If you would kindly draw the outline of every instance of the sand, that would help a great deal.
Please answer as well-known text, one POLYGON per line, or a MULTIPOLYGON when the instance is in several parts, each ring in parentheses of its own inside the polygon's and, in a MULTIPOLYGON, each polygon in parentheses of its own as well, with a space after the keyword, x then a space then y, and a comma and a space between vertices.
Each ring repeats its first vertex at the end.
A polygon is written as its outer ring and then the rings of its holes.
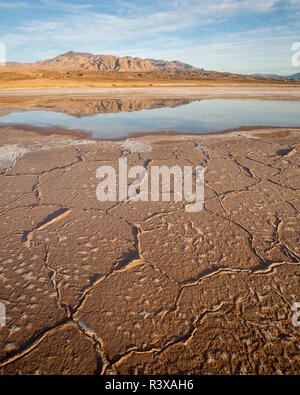
POLYGON ((295 325, 293 305, 300 301, 299 231, 299 128, 263 128, 212 135, 154 135, 129 138, 124 141, 95 141, 64 134, 43 135, 32 130, 10 127, 2 129, 0 137, 0 159, 2 170, 0 177, 0 301, 6 305, 7 325, 0 328, 0 374, 299 374, 299 327, 295 325), (186 202, 149 202, 99 202, 96 196, 96 170, 103 165, 118 166, 119 157, 127 158, 129 165, 143 165, 150 171, 153 165, 205 166, 205 209, 197 213, 185 212, 186 202))
MULTIPOLYGON (((234 75, 227 73, 210 72, 198 73, 190 73, 175 72, 174 68, 171 72, 147 72, 144 70, 140 72, 136 71, 112 71, 88 70, 82 65, 87 61, 83 58, 83 63, 78 64, 80 70, 73 70, 74 60, 61 68, 58 62, 55 61, 51 68, 46 68, 34 69, 29 65, 8 65, 8 68, 4 67, 0 67, 0 87, 5 88, 26 88, 31 87, 58 88, 80 88, 92 87, 97 88, 126 87, 172 87, 223 86, 245 86, 259 85, 262 87, 270 85, 300 87, 300 80, 285 80, 267 79, 244 75, 234 75)), ((108 69, 112 66, 110 62, 108 69)))

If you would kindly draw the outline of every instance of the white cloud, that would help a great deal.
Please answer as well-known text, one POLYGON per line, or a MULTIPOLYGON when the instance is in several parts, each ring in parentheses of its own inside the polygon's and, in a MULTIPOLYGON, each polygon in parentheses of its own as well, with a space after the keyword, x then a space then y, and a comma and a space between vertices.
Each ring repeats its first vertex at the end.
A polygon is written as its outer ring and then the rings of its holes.
POLYGON ((13 1, 4 1, 6 2, 1 1, 0 4, 0 8, 8 8, 6 9, 13 8, 21 8, 28 7, 28 3, 27 5, 25 2, 13 1))
MULTIPOLYGON (((26 61, 49 58, 68 50, 128 55, 183 60, 202 67, 206 60, 207 67, 219 64, 210 60, 223 57, 230 65, 230 56, 238 56, 238 53, 246 53, 243 48, 251 48, 254 56, 255 52, 259 53, 267 41, 276 39, 278 48, 296 34, 295 26, 282 21, 282 25, 263 28, 243 29, 243 26, 235 26, 235 32, 218 31, 218 25, 226 21, 230 22, 235 18, 254 15, 258 16, 266 14, 282 6, 282 1, 276 0, 156 0, 144 2, 141 8, 138 2, 118 1, 118 6, 114 12, 101 12, 101 8, 86 2, 78 4, 60 0, 39 0, 39 7, 58 11, 55 17, 53 15, 46 20, 30 19, 3 34, 0 40, 6 44, 10 60, 26 61), (204 32, 194 37, 190 32, 197 29, 204 32)), ((295 14, 300 0, 288 0, 284 3, 286 8, 293 9, 295 14)), ((4 4, 16 5, 22 3, 0 1, 0 7, 4 4)))
POLYGON ((43 7, 51 9, 60 10, 64 11, 68 13, 76 11, 80 11, 94 7, 90 4, 85 3, 81 4, 75 4, 71 2, 67 2, 56 0, 40 0, 40 7, 43 7))
POLYGON ((41 0, 40 4, 52 8, 67 11, 68 17, 62 15, 52 20, 47 21, 33 20, 24 22, 23 26, 17 27, 11 38, 19 36, 22 41, 27 41, 23 34, 33 34, 28 39, 35 40, 47 38, 53 42, 54 40, 63 41, 77 40, 81 41, 97 39, 104 39, 112 42, 127 39, 144 37, 183 31, 195 27, 211 24, 230 16, 248 11, 257 12, 264 12, 278 2, 278 0, 236 0, 213 0, 209 1, 199 0, 164 2, 164 11, 156 12, 152 4, 151 11, 141 14, 139 8, 137 14, 115 15, 101 13, 90 10, 91 5, 87 4, 77 5, 55 0, 41 0), (79 15, 75 11, 81 10, 79 15))

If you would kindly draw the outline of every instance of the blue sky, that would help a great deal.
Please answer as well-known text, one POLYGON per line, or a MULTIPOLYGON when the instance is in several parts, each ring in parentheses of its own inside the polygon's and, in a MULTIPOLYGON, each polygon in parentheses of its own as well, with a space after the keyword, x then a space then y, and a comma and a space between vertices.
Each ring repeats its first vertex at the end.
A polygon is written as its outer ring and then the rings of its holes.
POLYGON ((0 41, 6 45, 7 61, 33 62, 37 60, 51 58, 70 50, 98 54, 107 54, 182 61, 204 69, 245 73, 268 73, 291 74, 300 72, 300 68, 294 67, 291 60, 293 54, 291 47, 294 42, 300 42, 300 0, 97 0, 24 0, 17 1, 0 0, 0 41))

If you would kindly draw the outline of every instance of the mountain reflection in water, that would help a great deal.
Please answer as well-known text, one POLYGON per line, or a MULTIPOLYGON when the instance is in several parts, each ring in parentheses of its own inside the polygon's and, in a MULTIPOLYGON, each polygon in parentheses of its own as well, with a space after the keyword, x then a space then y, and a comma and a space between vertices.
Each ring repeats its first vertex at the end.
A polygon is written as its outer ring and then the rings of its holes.
POLYGON ((134 133, 148 133, 160 131, 194 133, 215 132, 239 127, 256 125, 265 126, 273 126, 300 127, 299 103, 290 101, 220 100, 149 99, 145 100, 114 99, 96 100, 83 99, 79 100, 74 99, 42 100, 29 100, 11 103, 0 103, 0 124, 24 124, 42 127, 57 126, 67 129, 86 132, 95 138, 118 138, 125 137, 134 133))

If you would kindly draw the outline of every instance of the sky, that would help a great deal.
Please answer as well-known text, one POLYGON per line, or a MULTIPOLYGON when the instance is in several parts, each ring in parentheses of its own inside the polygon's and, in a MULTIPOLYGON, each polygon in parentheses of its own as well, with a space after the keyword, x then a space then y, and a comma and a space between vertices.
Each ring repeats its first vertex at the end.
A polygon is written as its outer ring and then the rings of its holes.
POLYGON ((25 0, 17 1, 0 0, 0 43, 5 44, 7 61, 32 62, 51 58, 71 50, 96 54, 105 54, 169 60, 179 60, 197 67, 209 70, 225 71, 245 74, 258 73, 292 74, 300 72, 300 67, 292 65, 292 44, 300 41, 300 0, 86 0, 25 0))

